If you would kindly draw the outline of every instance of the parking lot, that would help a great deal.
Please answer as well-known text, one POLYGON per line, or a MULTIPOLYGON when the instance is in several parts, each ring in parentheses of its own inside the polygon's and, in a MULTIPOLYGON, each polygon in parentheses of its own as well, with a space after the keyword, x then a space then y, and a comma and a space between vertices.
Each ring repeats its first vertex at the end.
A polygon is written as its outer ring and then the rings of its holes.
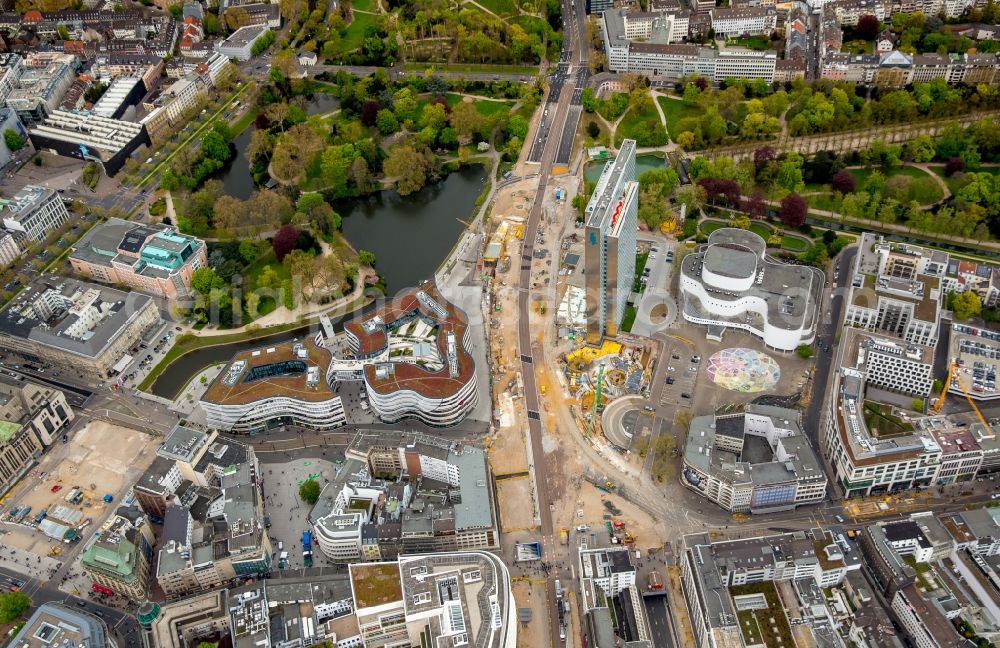
POLYGON ((690 408, 700 373, 702 359, 699 355, 691 353, 688 347, 676 341, 672 341, 665 347, 665 352, 660 361, 666 365, 659 402, 660 405, 690 408))
MULTIPOLYGON (((301 542, 303 531, 312 528, 307 518, 311 507, 299 498, 298 491, 301 482, 311 478, 319 482, 321 487, 338 474, 341 466, 328 460, 318 459, 299 459, 283 463, 266 464, 266 468, 262 468, 264 482, 265 510, 271 524, 268 532, 274 553, 273 562, 277 570, 280 541, 288 555, 287 569, 295 569, 304 567, 301 542)), ((314 567, 333 566, 313 542, 314 567)))
POLYGON ((148 337, 148 341, 144 341, 135 351, 133 360, 122 372, 118 378, 123 386, 131 387, 140 384, 145 377, 163 358, 169 351, 176 341, 177 329, 172 322, 164 322, 154 334, 148 337))
POLYGON ((131 429, 100 421, 93 421, 69 435, 67 443, 55 443, 37 466, 4 499, 2 524, 5 544, 29 551, 39 556, 47 556, 55 549, 62 549, 60 542, 49 538, 35 528, 34 520, 41 511, 50 511, 58 505, 81 514, 77 525, 83 538, 99 526, 109 512, 118 506, 128 488, 149 464, 159 443, 156 437, 131 429), (15 507, 22 509, 28 505, 32 509, 20 523, 12 522, 8 514, 15 507), (71 504, 65 500, 74 488, 80 488, 82 498, 77 505, 71 504), (104 495, 112 495, 112 503, 103 502, 104 495))

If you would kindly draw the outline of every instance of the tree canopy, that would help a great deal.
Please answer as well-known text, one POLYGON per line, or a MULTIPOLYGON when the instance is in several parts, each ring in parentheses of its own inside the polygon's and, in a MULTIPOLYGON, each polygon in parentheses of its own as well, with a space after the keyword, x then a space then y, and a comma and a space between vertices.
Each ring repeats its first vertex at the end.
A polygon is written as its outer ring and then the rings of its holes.
POLYGON ((299 495, 302 500, 309 505, 313 505, 318 501, 321 491, 321 487, 319 483, 313 479, 308 479, 299 486, 299 495))

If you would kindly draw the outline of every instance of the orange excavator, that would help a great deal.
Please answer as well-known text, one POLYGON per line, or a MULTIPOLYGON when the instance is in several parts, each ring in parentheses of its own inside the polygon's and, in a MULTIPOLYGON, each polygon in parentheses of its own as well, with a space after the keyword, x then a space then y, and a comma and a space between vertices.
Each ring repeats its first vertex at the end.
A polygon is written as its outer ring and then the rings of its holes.
POLYGON ((947 377, 940 395, 930 409, 931 413, 938 413, 943 405, 953 380, 955 384, 959 387, 974 412, 978 418, 984 429, 985 438, 994 439, 995 435, 992 428, 987 421, 972 398, 965 386, 960 376, 955 375, 956 370, 959 368, 957 362, 953 361, 950 365, 947 377))

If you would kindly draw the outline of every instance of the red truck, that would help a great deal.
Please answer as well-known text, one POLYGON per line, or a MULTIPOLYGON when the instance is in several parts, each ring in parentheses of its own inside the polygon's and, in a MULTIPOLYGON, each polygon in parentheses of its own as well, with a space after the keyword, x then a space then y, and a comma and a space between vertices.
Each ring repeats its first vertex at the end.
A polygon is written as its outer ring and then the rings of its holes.
POLYGON ((651 570, 648 575, 648 589, 651 591, 657 591, 662 590, 663 584, 656 570, 651 570))

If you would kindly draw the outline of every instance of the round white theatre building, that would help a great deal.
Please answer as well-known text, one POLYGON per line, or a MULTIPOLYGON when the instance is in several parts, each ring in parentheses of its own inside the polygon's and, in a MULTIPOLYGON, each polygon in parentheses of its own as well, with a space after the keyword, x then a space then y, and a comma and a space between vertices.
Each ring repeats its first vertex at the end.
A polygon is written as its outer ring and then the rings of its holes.
POLYGON ((768 256, 764 239, 750 231, 734 228, 723 228, 712 233, 705 245, 682 259, 680 285, 683 318, 687 321, 708 326, 708 338, 720 340, 726 328, 745 330, 762 339, 766 346, 780 351, 789 351, 814 341, 825 275, 822 271, 808 266, 787 264, 768 256))

